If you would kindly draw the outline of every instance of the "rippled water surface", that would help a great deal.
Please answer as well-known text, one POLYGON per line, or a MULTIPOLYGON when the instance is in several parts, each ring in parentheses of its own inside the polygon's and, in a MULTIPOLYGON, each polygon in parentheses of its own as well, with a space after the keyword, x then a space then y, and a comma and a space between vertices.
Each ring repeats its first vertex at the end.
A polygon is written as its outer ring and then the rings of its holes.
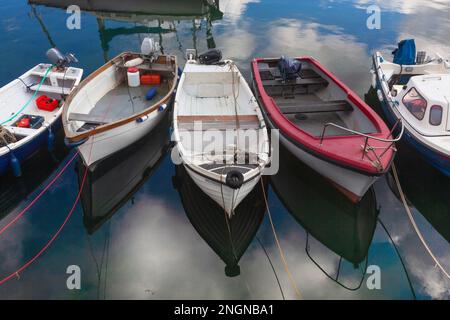
MULTIPOLYGON (((262 186, 255 190, 232 225, 234 254, 225 228, 223 212, 219 210, 193 186, 183 170, 174 166, 167 153, 170 121, 166 120, 151 135, 89 171, 80 198, 66 224, 64 223, 76 201, 85 170, 71 151, 64 147, 61 134, 54 154, 43 151, 25 165, 23 178, 2 177, 0 188, 0 227, 5 226, 29 206, 25 214, 0 236, 0 280, 13 273, 10 279, 0 285, 0 299, 55 299, 124 299, 211 298, 244 299, 292 299, 297 297, 279 254, 265 207, 262 186), (77 264, 82 270, 82 290, 69 291, 66 286, 66 267, 77 264), (235 255, 239 257, 240 275, 231 279, 224 274, 225 263, 235 265, 235 255), (38 200, 33 201, 67 164, 67 169, 38 200), (63 225, 62 230, 50 247, 44 247, 63 225), (44 248, 40 258, 29 261, 44 248), (25 269, 15 274, 25 264, 25 269)), ((149 33, 162 44, 164 52, 177 54, 183 65, 185 48, 196 48, 200 51, 215 47, 221 49, 225 57, 235 60, 246 77, 250 75, 249 63, 253 57, 313 55, 376 109, 378 105, 376 95, 370 88, 371 54, 377 50, 389 52, 401 38, 414 37, 420 47, 450 54, 450 2, 443 0, 375 1, 382 9, 381 30, 368 30, 366 8, 374 1, 221 0, 216 3, 201 0, 131 1, 108 1, 103 11, 83 12, 80 30, 67 30, 66 25, 67 11, 51 6, 64 1, 46 1, 50 6, 33 5, 21 0, 0 0, 0 86, 4 85, 38 63, 45 61, 45 50, 52 46, 75 53, 87 75, 118 53, 128 50, 138 50, 141 40, 149 33), (139 12, 122 12, 128 9, 139 12)), ((301 295, 307 299, 413 299, 449 299, 450 283, 435 266, 411 225, 390 175, 380 180, 357 207, 348 203, 320 177, 281 151, 282 169, 265 186, 273 222, 288 264, 301 295), (381 271, 381 290, 368 290, 363 273, 366 265, 379 267, 381 271)), ((450 182, 401 143, 396 163, 401 182, 416 222, 430 248, 445 268, 450 271, 450 182)))

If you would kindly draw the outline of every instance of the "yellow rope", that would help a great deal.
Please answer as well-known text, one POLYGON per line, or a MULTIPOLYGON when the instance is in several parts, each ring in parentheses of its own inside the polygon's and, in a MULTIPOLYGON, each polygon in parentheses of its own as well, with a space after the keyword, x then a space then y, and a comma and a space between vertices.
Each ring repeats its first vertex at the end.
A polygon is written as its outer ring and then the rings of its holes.
POLYGON ((392 169, 395 181, 402 201, 410 221, 418 236, 420 240, 431 257, 435 263, 435 264, 442 272, 449 280, 450 276, 438 260, 429 247, 426 242, 415 221, 410 209, 407 203, 405 195, 403 192, 398 176, 395 164, 393 164, 392 169))
POLYGON ((286 272, 293 287, 298 298, 298 299, 303 300, 303 296, 298 288, 294 278, 289 268, 284 252, 282 248, 275 229, 267 199, 265 191, 264 183, 262 178, 261 177, 261 182, 263 193, 264 198, 268 214, 269 219, 272 229, 277 246, 284 266, 286 272))

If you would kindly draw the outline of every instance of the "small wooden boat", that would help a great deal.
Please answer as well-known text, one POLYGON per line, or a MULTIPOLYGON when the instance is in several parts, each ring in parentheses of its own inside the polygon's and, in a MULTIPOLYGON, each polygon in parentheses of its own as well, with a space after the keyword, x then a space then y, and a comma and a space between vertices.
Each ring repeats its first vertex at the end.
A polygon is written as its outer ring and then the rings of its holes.
POLYGON ((54 131, 61 126, 61 115, 63 111, 64 99, 80 82, 84 71, 78 68, 41 63, 0 89, 0 176, 12 169, 15 176, 21 176, 21 163, 28 159, 46 143, 51 150, 54 142, 54 131))
POLYGON ((228 277, 234 277, 240 274, 239 262, 253 240, 263 220, 266 209, 263 192, 268 189, 266 180, 264 190, 260 183, 255 187, 236 209, 236 213, 231 219, 226 215, 221 207, 198 187, 194 181, 192 180, 184 166, 180 165, 176 167, 176 174, 173 178, 174 184, 179 193, 183 207, 188 218, 192 225, 203 239, 226 264, 225 273, 228 277))
POLYGON ((193 59, 191 54, 181 77, 174 105, 173 128, 177 151, 189 174, 201 189, 219 204, 231 216, 238 205, 251 191, 259 181, 269 160, 269 147, 268 136, 263 117, 256 100, 242 75, 232 61, 227 61, 211 65, 203 64, 193 59))
POLYGON ((88 166, 122 149, 143 137, 155 127, 163 117, 172 98, 177 82, 177 61, 175 56, 159 55, 154 52, 149 54, 125 52, 117 56, 85 79, 69 96, 66 101, 66 107, 63 114, 63 123, 68 145, 77 146, 86 165, 88 166), (130 66, 133 66, 132 73, 137 73, 140 78, 140 84, 133 88, 129 80, 130 66), (153 84, 149 84, 141 79, 145 76, 155 77, 161 79, 153 84))
POLYGON ((378 51, 373 58, 373 85, 381 102, 383 111, 392 126, 400 119, 404 122, 406 134, 405 139, 425 160, 448 177, 450 176, 450 61, 444 59, 437 54, 427 57, 427 52, 420 52, 416 55, 414 42, 410 40, 401 42, 393 63, 388 61, 378 51), (402 57, 403 52, 410 57, 402 57))
POLYGON ((378 115, 353 92, 314 59, 309 56, 290 60, 282 58, 253 60, 252 67, 254 89, 260 103, 266 122, 270 128, 279 130, 281 143, 299 159, 328 179, 354 202, 358 202, 374 182, 389 169, 395 153, 394 142, 391 132, 378 115), (297 70, 289 75, 286 63, 296 66, 297 70))

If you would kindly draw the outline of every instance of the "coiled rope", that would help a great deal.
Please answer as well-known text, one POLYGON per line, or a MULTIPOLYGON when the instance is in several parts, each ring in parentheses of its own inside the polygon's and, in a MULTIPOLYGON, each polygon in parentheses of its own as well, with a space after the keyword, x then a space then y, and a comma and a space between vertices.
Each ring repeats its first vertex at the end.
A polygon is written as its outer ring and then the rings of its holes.
POLYGON ((8 146, 9 144, 17 142, 17 140, 14 134, 7 129, 1 125, 0 126, 0 147, 8 146), (1 143, 3 140, 3 144, 1 143))
POLYGON ((392 169, 393 175, 403 204, 408 216, 411 223, 415 231, 426 250, 434 262, 436 267, 438 267, 448 280, 450 278, 450 274, 446 271, 437 258, 429 247, 424 238, 416 223, 409 206, 408 206, 405 195, 401 186, 396 167, 393 162, 392 169))
POLYGON ((286 272, 293 288, 296 294, 298 299, 303 300, 303 297, 300 291, 290 270, 286 259, 285 254, 282 248, 278 237, 276 232, 268 202, 265 191, 264 183, 263 182, 261 178, 261 182, 263 193, 264 199, 266 206, 268 214, 269 219, 274 236, 275 240, 277 246, 286 272))

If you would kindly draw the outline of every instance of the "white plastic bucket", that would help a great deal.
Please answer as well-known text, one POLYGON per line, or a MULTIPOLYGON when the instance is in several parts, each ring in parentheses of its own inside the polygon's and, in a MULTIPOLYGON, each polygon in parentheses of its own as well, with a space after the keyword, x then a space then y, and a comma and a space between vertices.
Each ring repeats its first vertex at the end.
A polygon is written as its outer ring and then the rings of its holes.
POLYGON ((139 87, 140 85, 140 74, 138 69, 136 68, 129 68, 127 71, 128 83, 129 87, 139 87))

